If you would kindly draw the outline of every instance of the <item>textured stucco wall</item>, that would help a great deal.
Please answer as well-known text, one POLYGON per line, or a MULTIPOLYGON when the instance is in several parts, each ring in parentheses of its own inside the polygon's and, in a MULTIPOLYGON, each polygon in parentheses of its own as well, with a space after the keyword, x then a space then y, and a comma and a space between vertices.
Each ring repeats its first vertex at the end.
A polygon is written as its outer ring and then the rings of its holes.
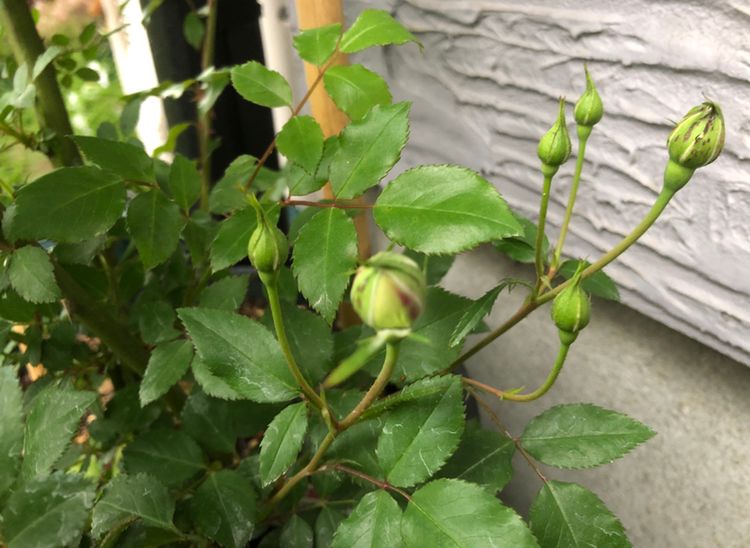
MULTIPOLYGON (((524 1, 478 0, 345 0, 349 17, 370 6, 388 9, 420 38, 426 47, 423 55, 415 45, 369 52, 359 58, 388 77, 397 99, 414 99, 412 134, 403 164, 456 161, 476 169, 494 183, 511 205, 535 220, 541 182, 535 150, 537 140, 555 118, 557 96, 567 95, 571 108, 583 87, 582 63, 587 62, 605 103, 606 115, 592 135, 566 252, 593 260, 607 250, 638 222, 658 193, 666 155, 664 145, 672 121, 706 96, 722 104, 727 120, 727 145, 723 156, 709 168, 699 171, 654 227, 637 245, 606 270, 620 286, 624 303, 746 364, 750 364, 750 181, 746 159, 750 153, 750 2, 738 0, 695 1, 601 0, 524 1)), ((549 212, 550 236, 556 238, 574 165, 572 160, 555 179, 549 212)))

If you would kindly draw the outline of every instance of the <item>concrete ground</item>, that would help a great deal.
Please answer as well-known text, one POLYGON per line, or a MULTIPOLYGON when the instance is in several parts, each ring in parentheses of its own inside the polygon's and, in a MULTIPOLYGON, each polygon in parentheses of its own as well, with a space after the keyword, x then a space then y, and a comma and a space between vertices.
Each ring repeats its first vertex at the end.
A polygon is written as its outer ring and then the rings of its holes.
MULTIPOLYGON (((623 523, 634 546, 661 548, 737 548, 750 546, 750 369, 618 303, 594 300, 591 323, 575 342, 556 385, 543 399, 532 403, 493 402, 493 407, 514 434, 519 435, 528 420, 557 403, 588 402, 623 412, 649 425, 657 434, 653 439, 613 464, 578 473, 545 468, 550 478, 577 482, 596 492, 623 523)), ((468 370, 477 379, 503 389, 521 386, 535 387, 545 379, 557 350, 558 339, 547 308, 538 311, 469 361, 468 370)), ((487 246, 460 257, 442 284, 451 291, 476 298, 504 277, 531 277, 531 269, 510 263, 487 246)), ((515 456, 516 476, 503 493, 503 499, 525 515, 541 483, 519 455, 515 456)), ((511 314, 522 301, 522 289, 513 294, 504 294, 497 302, 488 323, 495 327, 511 314)))

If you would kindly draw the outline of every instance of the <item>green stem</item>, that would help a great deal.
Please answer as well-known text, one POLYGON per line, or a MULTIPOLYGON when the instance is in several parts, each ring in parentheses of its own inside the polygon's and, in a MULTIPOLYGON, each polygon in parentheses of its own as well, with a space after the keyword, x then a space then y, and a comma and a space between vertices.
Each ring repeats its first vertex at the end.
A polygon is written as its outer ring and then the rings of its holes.
MULTIPOLYGON (((211 183, 211 152, 210 148, 211 128, 211 111, 209 110, 199 116, 197 123, 199 151, 201 174, 201 187, 199 207, 204 211, 208 211, 209 203, 209 195, 211 183)), ((206 25, 206 30, 202 48, 201 65, 203 72, 212 66, 214 62, 218 8, 218 0, 207 0, 208 8, 208 15, 206 25)))
POLYGON ((526 402, 535 400, 547 393, 554 384, 563 366, 571 344, 561 343, 559 350, 552 369, 544 383, 535 390, 526 394, 518 394, 506 391, 502 391, 473 379, 463 377, 463 383, 473 386, 504 400, 508 400, 520 402, 526 402))
MULTIPOLYGON (((54 66, 51 62, 35 80, 37 98, 36 107, 41 127, 54 132, 55 137, 52 141, 52 149, 51 159, 57 166, 80 164, 80 157, 74 143, 65 137, 73 133, 67 111, 56 77, 54 66)), ((38 57, 44 53, 45 47, 36 29, 35 24, 26 0, 0 0, 0 24, 5 31, 18 64, 26 63, 28 70, 32 70, 38 57)))
MULTIPOLYGON (((585 279, 602 269, 614 260, 636 242, 654 223, 664 210, 674 195, 676 191, 666 188, 662 188, 650 210, 637 226, 631 232, 609 251, 598 260, 582 271, 581 278, 585 279)), ((556 287, 552 290, 539 296, 536 300, 536 304, 542 304, 551 300, 564 289, 573 282, 571 279, 556 287)))
POLYGON ((294 475, 287 480, 277 492, 272 496, 263 512, 261 514, 259 521, 262 521, 269 516, 274 507, 284 499, 297 483, 314 472, 325 453, 335 439, 335 433, 329 432, 323 440, 320 446, 307 465, 294 475))
MULTIPOLYGON (((277 504, 281 501, 298 482, 315 472, 326 451, 337 435, 353 425, 382 392, 391 376, 398 358, 400 341, 388 342, 384 363, 378 376, 368 391, 354 408, 338 425, 337 430, 330 430, 311 460, 303 469, 287 480, 275 495, 270 499, 267 507, 263 513, 260 521, 266 518, 277 504)), ((328 410, 324 407, 321 411, 325 413, 328 410)))
POLYGON ((534 295, 538 294, 541 288, 542 280, 544 273, 544 259, 543 246, 548 205, 553 174, 543 169, 544 173, 543 190, 541 198, 537 231, 535 249, 535 258, 536 274, 537 280, 534 295))
POLYGON ((579 126, 578 129, 579 142, 574 175, 566 209, 557 244, 554 252, 551 269, 551 272, 557 268, 559 262, 575 203, 579 186, 584 160, 587 141, 592 129, 586 126, 579 126))
POLYGON ((309 384, 302 374, 292 353, 284 325, 278 289, 278 276, 260 276, 265 286, 268 296, 271 313, 278 341, 286 360, 290 370, 301 389, 310 402, 319 409, 325 409, 326 405, 320 397, 309 384))
POLYGON ((339 423, 339 430, 345 429, 354 424, 365 411, 380 395, 386 386, 393 372, 398 358, 400 346, 400 340, 393 342, 388 342, 386 348, 386 354, 384 362, 380 372, 368 391, 362 399, 348 415, 339 423))
MULTIPOLYGON (((648 230, 663 211, 676 192, 673 190, 663 188, 650 210, 643 219, 633 230, 629 235, 624 238, 614 247, 597 261, 582 271, 580 279, 585 279, 602 269, 626 250, 648 230)), ((568 280, 553 289, 525 302, 511 318, 487 335, 480 341, 458 358, 449 366, 448 370, 453 369, 491 343, 513 327, 541 305, 553 299, 572 282, 568 280)))

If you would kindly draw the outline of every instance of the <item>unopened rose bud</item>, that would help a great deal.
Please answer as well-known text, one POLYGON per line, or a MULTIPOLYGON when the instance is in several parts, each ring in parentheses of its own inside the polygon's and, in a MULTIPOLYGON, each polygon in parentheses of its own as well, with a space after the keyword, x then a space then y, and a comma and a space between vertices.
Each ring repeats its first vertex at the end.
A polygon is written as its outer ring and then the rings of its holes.
POLYGON ((276 273, 285 262, 288 256, 288 243, 286 237, 281 230, 272 223, 258 203, 255 208, 258 219, 257 227, 253 232, 248 243, 248 257, 251 263, 258 272, 262 274, 276 273))
POLYGON ((558 117, 555 123, 540 140, 538 147, 538 156, 542 163, 542 169, 545 175, 551 176, 558 170, 559 166, 566 162, 570 156, 571 152, 571 143, 567 128, 564 109, 565 105, 564 98, 561 97, 558 117))
POLYGON ((691 109, 675 127, 670 134, 667 141, 669 160, 664 173, 664 181, 665 187, 673 191, 677 191, 689 181, 695 169, 705 166, 713 162, 722 152, 725 140, 725 129, 723 115, 719 106, 715 103, 708 101, 691 109))
POLYGON ((585 291, 580 287, 580 276, 575 276, 571 284, 567 287, 554 299, 552 307, 552 318, 559 331, 560 340, 565 344, 570 344, 574 341, 581 330, 586 327, 590 319, 590 303, 589 298, 585 291))
POLYGON ((358 269, 351 288, 351 300, 353 307, 364 323, 377 330, 388 329, 409 329, 421 313, 424 302, 426 287, 425 277, 418 265, 410 258, 394 252, 381 252, 372 257, 358 269))
POLYGON ((589 73, 588 69, 584 66, 586 81, 586 89, 575 105, 574 116, 578 127, 579 138, 582 131, 587 138, 590 133, 592 127, 600 121, 603 115, 603 104, 589 73))

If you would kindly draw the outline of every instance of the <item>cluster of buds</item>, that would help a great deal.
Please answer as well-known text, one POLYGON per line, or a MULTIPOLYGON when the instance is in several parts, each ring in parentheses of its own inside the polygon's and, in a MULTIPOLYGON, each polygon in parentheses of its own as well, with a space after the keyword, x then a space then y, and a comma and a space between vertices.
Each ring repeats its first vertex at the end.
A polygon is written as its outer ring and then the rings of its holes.
POLYGON ((409 330, 423 310, 426 287, 426 281, 423 272, 413 260, 403 255, 392 252, 381 252, 368 259, 357 271, 351 289, 351 300, 353 307, 364 323, 377 331, 384 330, 409 330))

